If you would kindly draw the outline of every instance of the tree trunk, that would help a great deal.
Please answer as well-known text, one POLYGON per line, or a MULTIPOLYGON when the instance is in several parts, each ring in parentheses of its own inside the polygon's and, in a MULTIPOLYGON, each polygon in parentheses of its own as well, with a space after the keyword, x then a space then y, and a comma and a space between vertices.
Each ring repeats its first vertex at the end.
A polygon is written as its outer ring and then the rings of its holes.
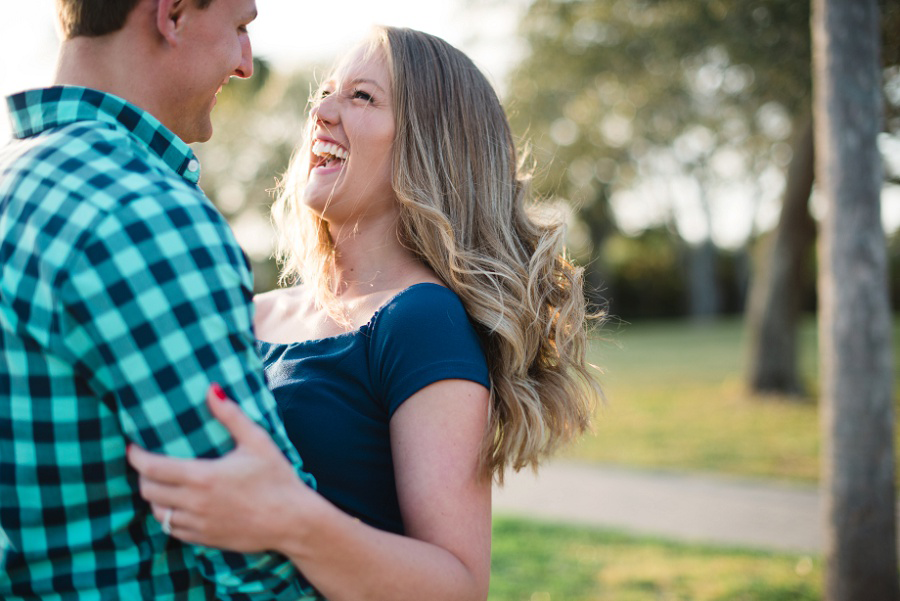
POLYGON ((823 491, 825 499, 826 545, 826 601, 897 601, 900 597, 896 543, 893 434, 891 328, 887 289, 886 248, 880 213, 881 162, 876 143, 882 116, 880 80, 878 0, 813 0, 814 98, 817 149, 816 178, 828 205, 821 233, 819 278, 823 456, 823 491))
POLYGON ((688 300, 689 312, 692 319, 699 322, 711 319, 721 312, 721 304, 716 269, 717 248, 710 238, 695 246, 689 246, 687 255, 688 265, 688 300))
POLYGON ((801 300, 807 279, 806 268, 815 234, 815 224, 809 212, 809 201, 814 177, 814 156, 812 118, 807 114, 798 120, 798 128, 793 143, 793 157, 788 170, 780 220, 776 230, 765 242, 759 265, 763 266, 752 280, 748 316, 749 351, 748 386, 752 392, 794 395, 801 395, 805 392, 799 376, 797 342, 801 300))
POLYGON ((700 190, 700 199, 707 235, 706 239, 698 245, 689 245, 687 254, 688 266, 688 305, 691 318, 696 321, 705 321, 711 319, 720 313, 721 307, 716 265, 717 255, 717 248, 712 239, 713 224, 712 211, 708 194, 709 184, 712 179, 707 160, 705 159, 693 166, 693 171, 697 177, 700 190))

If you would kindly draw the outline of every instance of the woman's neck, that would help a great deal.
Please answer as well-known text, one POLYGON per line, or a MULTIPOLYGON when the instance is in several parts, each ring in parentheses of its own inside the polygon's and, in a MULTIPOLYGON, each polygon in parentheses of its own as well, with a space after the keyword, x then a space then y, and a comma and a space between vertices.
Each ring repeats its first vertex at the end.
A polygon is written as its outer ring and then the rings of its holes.
POLYGON ((374 223, 370 221, 332 231, 335 248, 335 284, 336 296, 340 299, 352 299, 401 289, 419 281, 435 279, 430 270, 407 249, 400 242, 396 234, 395 219, 387 223, 374 223))

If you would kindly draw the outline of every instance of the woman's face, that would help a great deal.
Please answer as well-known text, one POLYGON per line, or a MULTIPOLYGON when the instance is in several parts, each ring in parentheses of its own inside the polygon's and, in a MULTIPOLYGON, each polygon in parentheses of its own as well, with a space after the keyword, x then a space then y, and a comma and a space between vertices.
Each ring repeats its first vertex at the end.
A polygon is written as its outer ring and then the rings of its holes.
POLYGON ((311 112, 312 127, 307 182, 303 196, 304 204, 330 223, 358 222, 362 218, 375 218, 395 213, 397 205, 391 184, 392 149, 395 131, 390 74, 382 52, 373 52, 367 57, 364 49, 350 55, 333 76, 324 82, 311 112))

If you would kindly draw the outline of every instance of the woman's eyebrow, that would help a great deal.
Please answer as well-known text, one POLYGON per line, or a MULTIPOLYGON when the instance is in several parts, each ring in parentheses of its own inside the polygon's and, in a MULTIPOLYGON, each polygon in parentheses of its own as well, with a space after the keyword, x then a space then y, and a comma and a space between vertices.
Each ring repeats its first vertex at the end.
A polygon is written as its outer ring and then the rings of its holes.
POLYGON ((383 87, 376 81, 371 79, 365 78, 358 78, 348 82, 353 85, 360 83, 368 83, 373 85, 380 89, 383 93, 385 91, 383 87))

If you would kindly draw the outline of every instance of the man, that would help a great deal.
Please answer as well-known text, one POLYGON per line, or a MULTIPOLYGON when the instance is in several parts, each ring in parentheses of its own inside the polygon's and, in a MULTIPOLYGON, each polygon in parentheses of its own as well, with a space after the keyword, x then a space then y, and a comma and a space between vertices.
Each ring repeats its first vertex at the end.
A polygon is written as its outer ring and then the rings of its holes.
POLYGON ((137 475, 126 464, 127 444, 181 457, 216 457, 233 447, 226 430, 211 417, 203 398, 210 382, 220 382, 252 418, 263 425, 299 468, 300 461, 285 435, 263 377, 252 334, 251 273, 229 227, 198 188, 199 165, 187 143, 208 140, 212 133, 210 114, 218 91, 233 77, 250 77, 253 64, 247 26, 256 16, 255 0, 56 0, 63 37, 55 87, 21 93, 8 98, 16 138, 0 151, 0 552, 0 599, 298 599, 311 592, 307 583, 283 557, 273 554, 240 555, 187 545, 166 535, 171 511, 159 525, 139 495, 137 475))

